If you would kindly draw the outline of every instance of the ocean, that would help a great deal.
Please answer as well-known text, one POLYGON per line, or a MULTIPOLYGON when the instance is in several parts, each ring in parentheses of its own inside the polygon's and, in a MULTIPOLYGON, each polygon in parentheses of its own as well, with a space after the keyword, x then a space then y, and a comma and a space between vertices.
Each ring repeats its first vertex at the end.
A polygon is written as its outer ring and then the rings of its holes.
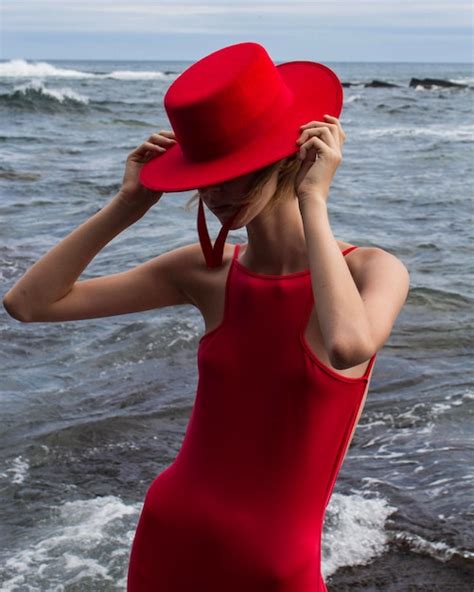
MULTIPOLYGON (((329 592, 474 591, 473 490, 473 231, 473 106, 474 72, 470 64, 379 63, 327 63, 344 83, 344 104, 340 119, 347 136, 343 161, 333 181, 328 208, 335 238, 362 246, 378 246, 398 256, 410 270, 410 295, 387 342, 379 351, 366 404, 328 507, 324 526, 322 568, 329 592), (419 82, 436 78, 436 85, 419 82)), ((197 384, 196 345, 205 328, 202 317, 192 305, 98 319, 53 323, 20 323, 0 309, 0 328, 2 344, 0 450, 0 584, 2 592, 45 591, 64 592, 125 590, 130 547, 147 487, 177 456, 191 412, 197 384)), ((0 270, 4 294, 36 260, 109 201, 120 188, 126 156, 155 130, 171 129, 162 101, 169 84, 192 62, 166 61, 29 61, 20 59, 0 62, 1 161, 0 166, 0 270)), ((197 241, 196 211, 183 208, 193 191, 167 194, 141 219, 110 242, 85 269, 81 279, 121 272, 171 249, 197 241)), ((211 240, 215 241, 221 223, 206 211, 211 240)), ((246 242, 245 228, 229 232, 228 243, 246 242)))

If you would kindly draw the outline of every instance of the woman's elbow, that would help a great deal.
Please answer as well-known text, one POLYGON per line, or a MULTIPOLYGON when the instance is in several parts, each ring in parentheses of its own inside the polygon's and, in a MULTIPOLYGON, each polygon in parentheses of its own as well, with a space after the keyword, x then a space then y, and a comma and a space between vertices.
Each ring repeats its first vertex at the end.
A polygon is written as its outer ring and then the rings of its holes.
POLYGON ((9 315, 14 319, 23 323, 33 322, 32 321, 31 315, 27 312, 19 308, 12 300, 7 293, 3 298, 3 304, 4 308, 9 315))

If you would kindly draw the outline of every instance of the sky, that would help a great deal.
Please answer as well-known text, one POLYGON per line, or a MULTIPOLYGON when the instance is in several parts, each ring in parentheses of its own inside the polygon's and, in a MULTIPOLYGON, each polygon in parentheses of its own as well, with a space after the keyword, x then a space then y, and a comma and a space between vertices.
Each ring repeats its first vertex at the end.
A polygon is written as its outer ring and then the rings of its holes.
POLYGON ((145 0, 1 0, 0 43, 0 59, 5 60, 21 58, 34 60, 51 59, 195 60, 221 47, 244 41, 255 41, 264 45, 275 61, 305 59, 332 62, 376 61, 381 62, 473 62, 473 5, 471 1, 443 0, 330 0, 322 1, 276 0, 237 0, 233 2, 189 0, 185 2, 145 0))

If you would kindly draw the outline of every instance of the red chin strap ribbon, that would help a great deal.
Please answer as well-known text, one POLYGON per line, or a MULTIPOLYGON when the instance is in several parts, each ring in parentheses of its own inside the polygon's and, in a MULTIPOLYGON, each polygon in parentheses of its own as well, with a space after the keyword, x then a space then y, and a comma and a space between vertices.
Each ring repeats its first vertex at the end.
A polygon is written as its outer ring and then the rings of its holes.
POLYGON ((212 246, 206 223, 203 203, 201 198, 199 198, 199 203, 197 223, 198 234, 202 249, 206 262, 208 268, 215 268, 221 266, 222 264, 223 251, 227 235, 233 222, 242 208, 238 209, 223 225, 219 232, 213 248, 212 246))

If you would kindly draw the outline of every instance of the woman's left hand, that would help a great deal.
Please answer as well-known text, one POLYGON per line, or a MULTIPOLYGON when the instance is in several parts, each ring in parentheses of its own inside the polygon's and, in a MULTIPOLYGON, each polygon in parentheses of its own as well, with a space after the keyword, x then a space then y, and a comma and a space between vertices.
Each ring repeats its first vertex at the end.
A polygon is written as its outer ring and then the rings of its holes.
POLYGON ((297 143, 300 147, 299 153, 302 163, 295 182, 295 188, 300 204, 303 200, 310 199, 317 194, 327 201, 331 184, 336 171, 342 160, 342 147, 346 137, 338 118, 328 115, 324 115, 325 121, 312 121, 300 127, 302 131, 297 143))

